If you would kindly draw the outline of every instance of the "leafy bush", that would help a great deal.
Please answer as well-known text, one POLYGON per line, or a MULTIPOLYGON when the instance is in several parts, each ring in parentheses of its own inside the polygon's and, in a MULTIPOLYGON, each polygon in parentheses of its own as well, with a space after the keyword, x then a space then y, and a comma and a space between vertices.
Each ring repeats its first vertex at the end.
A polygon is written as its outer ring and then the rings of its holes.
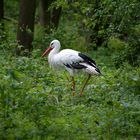
MULTIPOLYGON (((81 1, 68 1, 68 3, 67 3, 62 0, 56 2, 56 5, 60 6, 61 4, 64 9, 65 9, 65 13, 63 14, 70 15, 66 18, 69 20, 73 20, 80 21, 76 23, 79 28, 79 33, 83 35, 85 38, 85 42, 86 40, 85 46, 90 47, 94 49, 96 49, 101 46, 107 47, 108 41, 111 38, 116 38, 118 41, 119 39, 129 45, 125 45, 126 50, 125 48, 120 54, 124 57, 119 57, 120 59, 117 58, 116 61, 118 61, 116 65, 121 64, 120 61, 127 61, 131 64, 135 66, 139 64, 139 56, 137 52, 139 52, 139 32, 140 34, 139 27, 139 20, 140 16, 139 12, 140 6, 140 2, 137 0, 131 0, 133 1, 125 0, 117 1, 109 0, 99 1, 95 0, 91 1, 83 1, 81 4, 81 1)), ((115 43, 114 44, 116 47, 115 43)))
POLYGON ((108 43, 108 47, 114 52, 114 56, 116 56, 114 58, 115 64, 117 67, 121 65, 125 62, 127 61, 128 62, 132 65, 135 66, 139 66, 140 58, 139 52, 140 50, 139 43, 140 45, 139 35, 140 37, 140 28, 139 28, 140 26, 137 26, 132 29, 131 30, 129 35, 128 36, 126 41, 122 41, 121 39, 115 38, 110 38, 108 43))

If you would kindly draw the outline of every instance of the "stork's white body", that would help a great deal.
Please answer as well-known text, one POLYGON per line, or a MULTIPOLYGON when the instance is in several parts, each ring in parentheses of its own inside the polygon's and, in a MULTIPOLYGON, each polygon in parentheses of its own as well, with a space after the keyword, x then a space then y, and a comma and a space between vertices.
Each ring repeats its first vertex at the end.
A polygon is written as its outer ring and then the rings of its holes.
MULTIPOLYGON (((82 58, 78 55, 80 52, 70 49, 65 49, 59 52, 59 50, 55 50, 55 49, 53 50, 49 53, 48 60, 49 63, 52 68, 57 69, 65 68, 70 74, 72 76, 74 76, 75 72, 76 74, 77 72, 82 70, 82 71, 92 75, 99 75, 99 74, 95 69, 97 68, 90 65, 85 62, 84 62, 83 58, 82 58), (66 66, 67 64, 70 65, 74 63, 78 63, 86 67, 87 68, 80 69, 70 68, 66 66)), ((94 63, 93 65, 95 66, 94 63)))
POLYGON ((55 50, 50 52, 48 57, 48 61, 50 66, 55 69, 61 69, 65 68, 70 74, 72 77, 74 74, 74 69, 67 68, 64 64, 71 64, 78 59, 80 60, 80 58, 74 56, 77 56, 77 51, 76 51, 69 49, 65 49, 61 51, 59 53, 55 51, 57 50, 55 50))
MULTIPOLYGON (((61 48, 60 42, 58 40, 54 40, 50 43, 50 47, 44 52, 42 56, 45 56, 48 52, 49 54, 48 59, 49 65, 53 68, 57 69, 64 68, 69 72, 72 77, 74 77, 74 74, 78 71, 83 71, 89 74, 89 76, 94 75, 99 75, 101 74, 99 69, 97 67, 95 61, 90 58, 87 56, 77 51, 70 49, 65 49, 61 51, 60 50, 60 46, 61 48)), ((85 85, 84 86, 85 88, 85 85)))

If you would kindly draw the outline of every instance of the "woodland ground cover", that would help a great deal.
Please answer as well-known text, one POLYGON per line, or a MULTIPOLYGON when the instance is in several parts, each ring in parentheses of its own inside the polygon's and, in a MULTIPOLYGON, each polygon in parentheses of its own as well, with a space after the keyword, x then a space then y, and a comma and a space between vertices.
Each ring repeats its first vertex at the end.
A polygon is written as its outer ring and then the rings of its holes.
MULTIPOLYGON (((139 49, 140 39, 139 7, 140 5, 138 0, 125 0, 115 1, 111 0, 97 1, 82 1, 58 0, 53 3, 49 2, 48 12, 53 13, 56 7, 62 8, 61 18, 57 20, 60 22, 55 30, 52 25, 41 26, 39 19, 39 2, 44 0, 37 1, 35 17, 34 41, 30 42, 34 50, 29 51, 27 46, 23 46, 29 41, 18 44, 16 39, 18 18, 23 17, 16 8, 19 8, 19 1, 15 0, 7 0, 4 4, 5 17, 0 22, 0 110, 0 139, 5 140, 16 140, 33 139, 38 140, 42 139, 51 140, 134 140, 140 140, 140 69, 139 64, 140 60, 139 49), (58 72, 49 68, 47 58, 41 58, 42 53, 52 40, 56 38, 60 40, 62 45, 62 49, 67 48, 71 48, 85 53, 95 60, 103 75, 99 77, 93 76, 85 90, 83 96, 79 96, 79 90, 86 75, 80 73, 76 78, 76 95, 72 97, 71 84, 69 75, 66 71, 58 72), (15 49, 21 51, 17 57, 15 49), (23 52, 20 50, 26 48, 23 52)), ((33 33, 30 27, 25 29, 27 37, 33 33)), ((28 1, 24 1, 23 9, 29 5, 28 1)))
POLYGON ((131 67, 128 63, 124 63, 121 67, 116 69, 114 65, 112 50, 107 50, 101 47, 100 49, 88 54, 95 59, 104 76, 100 77, 93 77, 90 81, 83 96, 79 98, 78 90, 81 86, 84 75, 80 75, 76 77, 77 83, 77 96, 72 96, 69 79, 67 79, 68 75, 64 72, 58 74, 48 67, 47 60, 40 57, 41 51, 36 49, 30 58, 24 57, 16 57, 6 49, 0 51, 0 61, 1 59, 0 68, 0 111, 0 135, 1 139, 40 139, 44 138, 49 139, 89 139, 128 139, 132 139, 139 138, 140 130, 140 114, 139 93, 140 79, 139 75, 140 67, 131 67))

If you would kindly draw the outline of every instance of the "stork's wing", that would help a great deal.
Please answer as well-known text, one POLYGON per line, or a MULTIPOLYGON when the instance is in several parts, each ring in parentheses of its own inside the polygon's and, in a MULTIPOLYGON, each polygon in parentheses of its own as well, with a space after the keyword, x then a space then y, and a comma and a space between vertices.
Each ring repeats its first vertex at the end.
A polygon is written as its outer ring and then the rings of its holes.
POLYGON ((62 50, 58 55, 60 56, 58 56, 61 62, 61 64, 62 64, 69 68, 80 69, 87 68, 84 64, 86 63, 87 64, 96 68, 97 68, 96 65, 95 61, 90 58, 87 56, 77 51, 69 49, 64 49, 66 50, 62 50))
POLYGON ((90 65, 94 65, 95 67, 96 63, 96 62, 89 57, 81 53, 77 54, 82 58, 83 58, 84 61, 90 65))

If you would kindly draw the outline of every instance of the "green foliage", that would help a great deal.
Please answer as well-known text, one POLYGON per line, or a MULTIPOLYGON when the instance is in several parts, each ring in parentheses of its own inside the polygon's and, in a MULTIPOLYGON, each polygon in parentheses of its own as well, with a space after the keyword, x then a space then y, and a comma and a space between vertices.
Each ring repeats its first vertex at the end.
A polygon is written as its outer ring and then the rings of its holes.
POLYGON ((5 9, 4 13, 6 18, 14 20, 16 19, 16 21, 19 13, 19 10, 17 10, 19 5, 19 1, 17 0, 7 0, 5 1, 4 2, 4 11, 5 9))
MULTIPOLYGON (((138 28, 140 23, 139 22, 140 16, 139 12, 140 6, 140 2, 137 0, 131 0, 133 1, 127 0, 122 0, 118 1, 110 0, 96 1, 98 0, 86 1, 75 1, 71 0, 67 2, 63 0, 61 0, 56 2, 58 6, 61 4, 64 9, 65 9, 65 13, 64 14, 68 15, 68 20, 71 19, 78 21, 77 25, 79 28, 79 33, 86 37, 85 38, 86 42, 86 46, 91 48, 96 49, 101 46, 105 46, 106 47, 108 43, 108 39, 113 38, 117 38, 115 39, 120 40, 129 46, 125 50, 121 52, 121 56, 123 53, 123 57, 121 57, 121 60, 118 58, 114 61, 118 61, 116 65, 118 65, 119 61, 127 61, 131 64, 135 66, 139 64, 139 56, 137 52, 139 52, 139 44, 140 44, 139 40, 140 34, 139 36, 140 30, 136 34, 136 30, 139 30, 138 28)), ((114 48, 116 45, 112 47, 114 48)))
POLYGON ((110 39, 109 37, 108 43, 108 47, 113 50, 116 51, 120 51, 124 49, 126 45, 125 42, 124 42, 121 40, 117 38, 113 37, 111 37, 110 39))
POLYGON ((82 82, 85 78, 83 75, 76 77, 77 83, 77 95, 73 97, 70 88, 70 78, 67 82, 68 75, 62 72, 58 74, 49 68, 48 65, 44 59, 40 58, 40 51, 34 50, 32 58, 20 57, 17 58, 13 56, 6 50, 5 54, 0 56, 1 61, 0 66, 0 111, 1 109, 0 118, 0 135, 1 139, 46 139, 51 140, 60 139, 72 139, 76 140, 83 139, 89 140, 93 138, 98 139, 108 139, 112 140, 121 139, 133 139, 139 137, 140 130, 139 125, 140 108, 139 104, 140 76, 139 74, 140 68, 135 68, 135 69, 126 63, 118 69, 115 69, 111 62, 111 56, 109 57, 109 52, 105 50, 101 49, 97 52, 92 54, 95 58, 101 69, 104 76, 100 77, 93 77, 89 83, 82 97, 78 96, 80 87, 81 89, 82 82), (106 57, 101 54, 106 52, 106 57))
POLYGON ((140 40, 139 41, 140 33, 140 25, 137 26, 132 29, 131 30, 129 36, 127 37, 127 41, 123 41, 117 38, 110 38, 108 42, 108 47, 113 51, 118 53, 114 53, 114 59, 116 66, 119 66, 126 61, 128 61, 131 65, 135 66, 139 65, 140 59, 139 50, 140 52, 140 46, 139 48, 140 40))
POLYGON ((83 45, 85 44, 85 40, 83 36, 80 35, 78 31, 77 24, 72 21, 72 22, 67 21, 66 19, 62 17, 60 21, 59 28, 57 30, 53 29, 52 29, 50 33, 46 33, 43 28, 39 25, 36 25, 35 30, 36 30, 35 34, 35 38, 33 43, 35 47, 39 48, 40 46, 42 50, 42 51, 49 46, 49 44, 53 39, 57 39, 61 41, 62 48, 70 48, 79 50, 83 50, 85 49, 86 51, 86 46, 84 49, 83 45), (65 23, 67 26, 64 26, 64 21, 65 23))
MULTIPOLYGON (((88 1, 78 1, 68 0, 70 1, 59 0, 52 4, 63 7, 63 11, 58 30, 53 30, 49 33, 45 33, 44 28, 40 27, 40 25, 36 24, 35 29, 34 49, 30 58, 24 57, 17 57, 14 55, 15 47, 17 47, 16 38, 16 28, 15 24, 8 22, 4 22, 5 26, 5 30, 0 36, 4 34, 5 38, 0 43, 0 139, 25 139, 70 140, 89 140, 93 139, 106 140, 132 140, 140 138, 140 98, 139 94, 140 88, 140 82, 139 51, 140 53, 139 46, 140 26, 138 22, 139 5, 137 0, 130 1, 128 0, 115 1, 109 0, 99 1, 99 5, 95 7, 97 1, 92 0, 90 4, 88 1), (86 76, 86 75, 79 74, 76 78, 76 96, 72 96, 71 87, 71 81, 68 74, 65 71, 58 73, 48 67, 47 59, 40 57, 43 51, 55 37, 62 42, 62 48, 72 48, 78 50, 80 50, 85 53, 88 52, 91 57, 95 59, 104 76, 98 77, 92 77, 87 87, 86 88, 83 96, 79 96, 79 91, 86 76), (89 46, 96 47, 98 38, 103 38, 101 46, 108 46, 98 48, 98 51, 92 51, 88 48, 89 46), (88 37, 92 37, 92 42, 90 42, 88 37)), ((16 0, 7 1, 6 7, 10 6, 6 15, 18 18, 17 17, 16 0), (11 6, 11 2, 15 2, 15 6, 11 6), (11 9, 16 12, 10 13, 11 9)))

